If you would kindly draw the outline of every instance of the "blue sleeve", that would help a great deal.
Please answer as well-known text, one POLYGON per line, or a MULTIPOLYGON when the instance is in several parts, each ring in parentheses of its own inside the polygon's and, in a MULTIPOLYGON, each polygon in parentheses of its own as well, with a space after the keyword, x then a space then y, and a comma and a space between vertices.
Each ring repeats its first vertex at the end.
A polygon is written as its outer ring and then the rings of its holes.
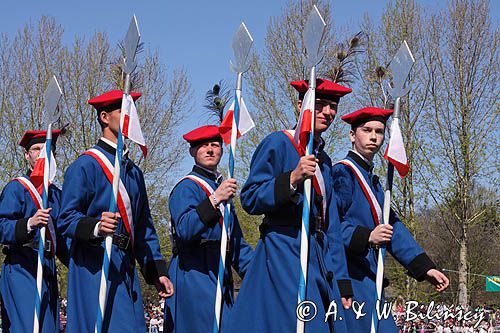
POLYGON ((70 165, 65 174, 61 202, 61 212, 58 221, 58 227, 64 237, 85 242, 89 242, 94 239, 94 229, 101 216, 86 216, 87 210, 95 195, 94 189, 92 185, 96 182, 95 171, 93 167, 94 160, 93 157, 83 155, 70 165))
POLYGON ((242 206, 249 214, 256 215, 267 214, 279 209, 284 205, 297 204, 301 196, 298 192, 292 193, 290 186, 290 175, 294 168, 287 170, 283 170, 284 161, 286 157, 283 151, 289 143, 284 133, 276 132, 265 138, 259 145, 253 155, 251 163, 249 176, 241 191, 241 200, 242 206))
POLYGON ((29 217, 25 217, 26 206, 24 193, 25 191, 24 187, 17 181, 11 181, 4 188, 0 197, 0 244, 13 245, 25 243, 34 237, 34 232, 32 231, 29 235, 27 232, 27 222, 29 217))
POLYGON ((70 242, 69 238, 63 237, 59 228, 58 220, 60 215, 61 203, 61 196, 62 192, 59 188, 52 184, 51 188, 50 205, 53 209, 50 214, 53 215, 53 221, 56 233, 56 243, 57 245, 56 250, 56 254, 59 260, 66 266, 68 266, 69 260, 69 254, 70 242))
POLYGON ((353 295, 353 292, 347 268, 347 262, 344 244, 343 245, 341 226, 338 214, 335 194, 334 193, 329 197, 331 198, 328 204, 328 227, 327 234, 329 246, 331 252, 330 256, 335 279, 337 282, 340 292, 343 297, 348 297, 353 295))
POLYGON ((253 257, 253 250, 251 246, 246 242, 243 236, 241 228, 237 217, 233 209, 233 214, 234 220, 232 233, 231 237, 232 243, 232 265, 234 269, 235 269, 239 276, 243 278, 246 272, 253 257))
POLYGON ((332 168, 332 173, 334 194, 336 197, 336 204, 338 212, 341 230, 343 243, 347 251, 357 255, 366 256, 368 249, 368 241, 371 229, 358 225, 346 217, 348 212, 351 207, 354 193, 354 182, 357 181, 351 171, 345 165, 337 164, 332 168))
POLYGON ((134 230, 135 231, 134 248, 135 255, 147 284, 153 284, 161 276, 167 276, 167 267, 160 250, 160 245, 156 231, 153 222, 150 210, 149 203, 144 180, 142 172, 137 167, 138 177, 137 181, 138 181, 140 200, 137 208, 139 211, 137 215, 138 219, 135 221, 134 230))
POLYGON ((408 271, 409 275, 420 281, 424 279, 425 275, 428 270, 436 267, 432 260, 427 255, 414 239, 410 232, 402 222, 391 209, 390 223, 393 227, 393 236, 391 242, 387 248, 387 249, 395 259, 403 265, 408 271))
POLYGON ((177 184, 171 194, 169 201, 169 206, 172 223, 177 237, 182 241, 189 241, 199 239, 202 234, 207 231, 218 223, 220 213, 210 203, 205 192, 197 184, 190 180, 186 179, 177 184))

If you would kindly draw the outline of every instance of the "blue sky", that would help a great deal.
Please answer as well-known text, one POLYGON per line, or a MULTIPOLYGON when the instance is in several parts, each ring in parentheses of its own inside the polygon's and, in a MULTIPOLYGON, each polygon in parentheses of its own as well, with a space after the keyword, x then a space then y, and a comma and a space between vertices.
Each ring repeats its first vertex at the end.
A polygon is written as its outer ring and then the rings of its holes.
MULTIPOLYGON (((278 16, 288 1, 282 0, 247 0, 189 1, 155 0, 143 1, 89 0, 83 1, 43 0, 22 0, 18 1, 6 1, 0 14, 0 32, 5 32, 12 36, 30 20, 36 22, 43 14, 52 16, 65 29, 64 40, 70 43, 76 34, 90 36, 95 31, 106 31, 112 44, 123 38, 132 15, 136 13, 141 33, 141 40, 146 46, 159 51, 163 62, 172 68, 185 68, 193 84, 195 108, 202 108, 204 94, 219 78, 233 83, 234 75, 229 71, 228 61, 232 57, 231 42, 234 33, 240 22, 244 21, 254 38, 254 46, 258 51, 263 49, 267 23, 271 17, 278 16)), ((357 32, 364 14, 368 13, 373 20, 378 21, 387 1, 373 0, 332 1, 332 19, 335 25, 349 32, 357 32)), ((416 0, 423 5, 441 8, 446 6, 446 1, 416 0)), ((491 11, 497 23, 500 10, 500 1, 493 0, 491 4, 491 11)))
MULTIPOLYGON (((232 86, 234 75, 229 69, 229 60, 232 56, 231 43, 233 35, 241 21, 245 22, 254 39, 254 49, 263 50, 267 23, 269 19, 280 14, 287 1, 268 0, 170 1, 152 1, 108 0, 64 1, 60 0, 22 1, 10 1, 1 13, 0 30, 12 36, 30 20, 36 22, 43 14, 52 16, 65 29, 64 40, 70 43, 78 35, 91 36, 94 31, 106 31, 112 44, 123 38, 131 17, 135 12, 138 22, 142 40, 146 47, 159 50, 162 61, 171 68, 184 68, 187 72, 194 90, 193 103, 195 110, 203 109, 204 93, 222 78, 232 86)), ((367 0, 333 1, 333 22, 349 31, 356 32, 364 12, 369 12, 375 20, 379 17, 386 2, 367 0)), ((203 122, 197 118, 189 122, 203 122)))
MULTIPOLYGON (((0 32, 5 32, 12 36, 30 20, 36 22, 42 14, 52 16, 65 29, 64 40, 70 43, 76 35, 91 36, 94 31, 106 31, 112 45, 123 38, 132 15, 136 14, 141 34, 141 41, 149 48, 158 50, 162 60, 170 69, 183 68, 187 71, 193 90, 193 106, 198 117, 190 117, 185 129, 181 128, 181 132, 208 122, 198 116, 203 108, 204 93, 222 78, 233 87, 234 74, 230 72, 228 63, 232 56, 231 43, 233 35, 241 21, 245 22, 254 39, 254 48, 262 51, 268 22, 271 17, 279 16, 287 1, 269 0, 260 0, 178 1, 166 0, 132 1, 128 0, 116 1, 103 0, 65 1, 59 0, 4 1, 3 9, 0 13, 0 32)), ((359 25, 365 12, 375 21, 379 20, 387 1, 375 0, 332 1, 332 22, 347 32, 356 33, 359 29, 359 25)), ((419 3, 427 7, 440 8, 446 6, 446 1, 419 0, 419 3)), ((497 26, 500 9, 500 1, 492 0, 491 11, 497 26)))

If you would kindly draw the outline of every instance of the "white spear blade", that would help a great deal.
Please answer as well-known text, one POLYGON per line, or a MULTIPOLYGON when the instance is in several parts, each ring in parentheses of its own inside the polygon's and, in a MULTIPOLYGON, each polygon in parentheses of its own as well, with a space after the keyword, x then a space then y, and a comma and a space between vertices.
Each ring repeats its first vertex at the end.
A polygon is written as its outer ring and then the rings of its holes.
POLYGON ((320 46, 325 32, 326 24, 316 5, 314 5, 313 9, 310 14, 304 28, 303 34, 304 46, 307 54, 306 61, 306 66, 311 67, 315 66, 319 61, 321 57, 319 51, 320 46))
POLYGON ((410 50, 406 41, 403 41, 401 46, 389 65, 389 68, 392 74, 393 78, 392 83, 393 81, 392 88, 390 91, 391 95, 394 99, 404 96, 406 89, 404 89, 404 85, 413 66, 415 60, 410 50))
POLYGON ((253 39, 244 22, 242 22, 238 28, 233 38, 232 45, 234 56, 235 63, 231 63, 232 70, 238 73, 243 73, 248 69, 249 65, 249 57, 250 51, 253 44, 253 39))
POLYGON ((47 128, 49 124, 52 124, 58 121, 60 114, 58 107, 57 107, 61 97, 62 97, 62 91, 55 76, 53 75, 50 80, 45 92, 43 119, 45 125, 44 128, 47 128))
POLYGON ((125 56, 125 65, 124 70, 125 74, 130 74, 135 68, 137 64, 136 61, 136 53, 140 38, 140 34, 135 14, 133 15, 127 32, 124 40, 125 56))

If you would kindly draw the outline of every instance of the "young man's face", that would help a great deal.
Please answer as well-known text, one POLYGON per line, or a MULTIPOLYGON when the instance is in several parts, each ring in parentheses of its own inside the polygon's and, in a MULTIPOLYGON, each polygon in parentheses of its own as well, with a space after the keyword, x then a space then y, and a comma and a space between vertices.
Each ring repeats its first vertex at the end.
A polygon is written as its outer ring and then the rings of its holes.
POLYGON ((385 125, 381 122, 376 120, 372 120, 365 123, 355 129, 350 131, 350 140, 355 150, 366 158, 371 161, 375 155, 379 150, 384 141, 385 125))
POLYGON ((120 122, 121 109, 119 108, 110 112, 102 111, 100 113, 100 118, 103 123, 106 124, 109 129, 115 137, 118 137, 119 126, 120 122))
POLYGON ((28 151, 25 151, 25 158, 28 162, 30 169, 33 169, 36 162, 40 154, 41 150, 44 146, 44 143, 36 143, 31 146, 28 151))
MULTIPOLYGON (((314 132, 320 134, 326 131, 329 127, 333 121, 337 112, 338 104, 338 99, 317 98, 315 105, 315 125, 314 132)), ((298 104, 299 110, 302 106, 302 101, 298 100, 298 104)))
POLYGON ((209 141, 201 144, 195 147, 190 148, 190 153, 194 158, 196 164, 209 170, 216 171, 219 163, 222 156, 222 144, 218 141, 209 141))
POLYGON ((315 124, 315 132, 322 133, 327 130, 333 121, 337 112, 338 104, 338 100, 328 99, 316 99, 315 108, 316 115, 315 124))

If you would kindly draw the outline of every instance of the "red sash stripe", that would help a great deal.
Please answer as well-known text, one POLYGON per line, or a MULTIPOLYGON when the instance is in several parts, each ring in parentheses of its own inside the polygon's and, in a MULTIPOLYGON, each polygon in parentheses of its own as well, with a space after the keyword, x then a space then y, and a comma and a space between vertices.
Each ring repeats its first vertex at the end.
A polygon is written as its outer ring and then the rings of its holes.
MULTIPOLYGON (((40 196, 37 196, 26 182, 30 181, 30 180, 24 177, 17 177, 19 178, 15 178, 28 192, 34 203, 37 209, 42 209, 40 198, 40 196)), ((51 241, 51 253, 54 254, 56 249, 55 236, 56 235, 51 233, 55 232, 53 225, 51 227, 47 226, 48 232, 45 233, 47 238, 51 241)), ((48 223, 51 223, 50 219, 48 223)), ((33 187, 35 186, 32 183, 33 187)))
MULTIPOLYGON (((211 191, 207 188, 206 187, 203 183, 198 180, 196 176, 189 175, 182 178, 181 181, 185 179, 189 179, 193 181, 197 184, 199 185, 209 198, 213 192, 213 190, 211 191)), ((223 210, 220 210, 222 214, 220 218, 219 219, 219 223, 222 229, 223 225, 223 210)))
MULTIPOLYGON (((126 230, 129 235, 131 239, 132 245, 133 247, 134 237, 133 232, 132 232, 128 214, 120 191, 118 191, 117 206, 119 211, 126 230)), ((108 181, 112 184, 113 180, 113 173, 101 158, 101 157, 91 151, 87 151, 82 154, 92 156, 96 160, 101 167, 108 181)))
POLYGON ((340 160, 342 161, 336 162, 347 166, 350 168, 358 180, 358 182, 370 206, 370 208, 372 215, 373 221, 375 226, 378 226, 380 222, 380 217, 375 206, 375 204, 372 199, 371 195, 375 196, 374 195, 370 188, 367 188, 364 179, 359 178, 362 177, 362 176, 359 171, 354 169, 354 168, 355 167, 345 160, 340 160))

